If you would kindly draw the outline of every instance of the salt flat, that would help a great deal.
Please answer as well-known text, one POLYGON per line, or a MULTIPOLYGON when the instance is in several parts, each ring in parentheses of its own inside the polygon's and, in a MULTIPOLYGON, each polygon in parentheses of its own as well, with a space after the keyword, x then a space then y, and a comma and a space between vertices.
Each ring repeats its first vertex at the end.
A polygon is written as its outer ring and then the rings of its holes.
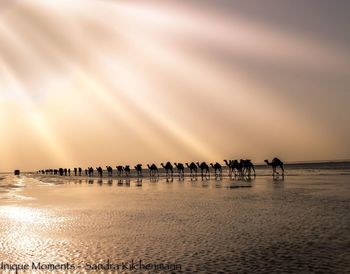
MULTIPOLYGON (((135 178, 128 180, 48 176, 44 175, 26 174, 21 176, 3 175, 4 179, 0 183, 0 256, 3 263, 68 263, 76 265, 75 274, 87 271, 86 264, 117 263, 139 260, 149 263, 172 263, 181 265, 181 269, 173 272, 231 273, 350 273, 350 175, 341 171, 327 172, 317 170, 313 172, 298 171, 293 175, 274 180, 269 176, 259 176, 251 180, 232 180, 227 177, 206 179, 185 177, 183 181, 177 178, 152 180, 145 176, 142 181, 135 178)), ((134 273, 143 272, 135 269, 134 273)))

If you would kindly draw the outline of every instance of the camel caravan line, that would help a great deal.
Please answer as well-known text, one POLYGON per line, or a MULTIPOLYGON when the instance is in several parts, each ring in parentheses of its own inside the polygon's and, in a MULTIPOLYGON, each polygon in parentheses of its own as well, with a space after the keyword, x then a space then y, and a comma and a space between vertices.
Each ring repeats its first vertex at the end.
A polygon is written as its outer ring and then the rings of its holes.
MULTIPOLYGON (((164 170, 167 177, 175 175, 174 173, 181 177, 185 177, 185 166, 187 167, 190 176, 195 176, 210 177, 210 175, 214 175, 215 177, 222 176, 223 165, 217 162, 208 164, 206 162, 178 163, 173 163, 168 162, 160 165, 164 170)), ((247 160, 240 159, 242 160, 223 160, 224 166, 226 166, 228 170, 228 175, 231 177, 247 177, 256 176, 256 173, 254 165, 251 160, 245 159, 247 160)), ((40 170, 36 173, 50 175, 71 176, 73 171, 74 176, 83 176, 83 169, 80 167, 75 169, 66 168, 50 169, 40 170)), ((129 165, 123 166, 124 165, 119 165, 114 168, 111 166, 106 166, 107 177, 112 177, 115 175, 118 177, 129 177, 131 174, 131 169, 129 165)), ((283 176, 284 176, 284 164, 279 158, 274 158, 271 162, 265 160, 266 164, 272 167, 272 176, 280 175, 276 168, 280 168, 283 176)), ((89 167, 84 170, 85 176, 94 177, 96 173, 98 177, 103 177, 103 171, 102 167, 89 167)), ((148 174, 151 177, 159 177, 159 168, 154 164, 147 164, 148 174)), ((145 171, 142 164, 137 164, 134 168, 136 177, 140 177, 144 176, 145 171)))

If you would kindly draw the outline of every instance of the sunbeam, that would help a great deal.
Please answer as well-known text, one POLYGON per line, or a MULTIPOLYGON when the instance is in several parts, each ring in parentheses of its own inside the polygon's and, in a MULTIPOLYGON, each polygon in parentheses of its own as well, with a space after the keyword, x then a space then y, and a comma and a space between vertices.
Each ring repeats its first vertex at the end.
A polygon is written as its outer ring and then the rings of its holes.
POLYGON ((308 36, 292 28, 285 28, 235 10, 231 13, 224 10, 221 1, 201 6, 200 1, 139 1, 135 2, 117 1, 77 0, 73 6, 70 1, 4 1, 0 7, 0 58, 1 62, 0 89, 1 109, 2 148, 7 154, 0 156, 2 166, 12 168, 15 162, 8 164, 6 159, 15 159, 16 155, 8 155, 17 147, 24 148, 28 155, 36 155, 36 159, 26 168, 34 168, 40 164, 39 158, 48 159, 50 155, 55 155, 54 164, 68 163, 82 165, 129 162, 134 163, 200 160, 212 161, 229 157, 247 157, 258 159, 280 153, 291 159, 345 158, 350 150, 345 138, 350 132, 337 121, 344 120, 348 96, 343 87, 348 85, 349 58, 347 47, 330 39, 325 42, 321 36, 308 36), (27 129, 29 124, 32 129, 25 141, 10 137, 19 134, 19 125, 27 129), (329 97, 332 103, 327 105, 330 115, 324 112, 326 102, 330 102, 329 97), (9 117, 16 117, 16 122, 9 122, 9 117), (329 128, 338 133, 332 137, 329 128))

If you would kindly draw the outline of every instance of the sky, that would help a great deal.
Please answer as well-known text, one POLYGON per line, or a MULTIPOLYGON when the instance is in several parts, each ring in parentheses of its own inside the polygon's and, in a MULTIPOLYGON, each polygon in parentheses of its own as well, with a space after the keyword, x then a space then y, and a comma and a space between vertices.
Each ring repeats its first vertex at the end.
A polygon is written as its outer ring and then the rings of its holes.
POLYGON ((286 161, 302 161, 350 159, 350 62, 349 1, 239 0, 171 0, 166 1, 78 0, 0 0, 0 171, 9 171, 14 169, 31 170, 62 167, 111 165, 143 163, 217 161, 246 158, 259 162, 276 156, 286 161))

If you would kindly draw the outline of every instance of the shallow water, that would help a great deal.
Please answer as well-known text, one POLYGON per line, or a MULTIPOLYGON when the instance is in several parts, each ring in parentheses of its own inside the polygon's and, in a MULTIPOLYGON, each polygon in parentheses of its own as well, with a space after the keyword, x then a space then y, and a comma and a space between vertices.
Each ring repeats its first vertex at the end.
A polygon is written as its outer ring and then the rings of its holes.
MULTIPOLYGON (((0 256, 3 263, 29 263, 36 262, 58 264, 70 263, 75 265, 77 269, 63 272, 81 273, 88 271, 86 264, 106 263, 108 259, 113 263, 117 263, 142 260, 146 263, 175 263, 181 265, 181 269, 173 272, 228 273, 350 273, 350 176, 343 172, 336 174, 332 171, 322 176, 320 172, 303 174, 296 172, 298 176, 285 176, 284 180, 280 177, 275 180, 268 176, 259 176, 251 180, 233 180, 226 177, 217 180, 186 177, 182 182, 176 176, 172 181, 161 178, 157 181, 146 177, 141 181, 134 178, 127 180, 90 179, 73 177, 59 177, 28 174, 18 177, 7 174, 0 183, 0 256)), ((118 273, 131 273, 127 269, 118 273)), ((136 269, 133 273, 142 272, 136 269)))

